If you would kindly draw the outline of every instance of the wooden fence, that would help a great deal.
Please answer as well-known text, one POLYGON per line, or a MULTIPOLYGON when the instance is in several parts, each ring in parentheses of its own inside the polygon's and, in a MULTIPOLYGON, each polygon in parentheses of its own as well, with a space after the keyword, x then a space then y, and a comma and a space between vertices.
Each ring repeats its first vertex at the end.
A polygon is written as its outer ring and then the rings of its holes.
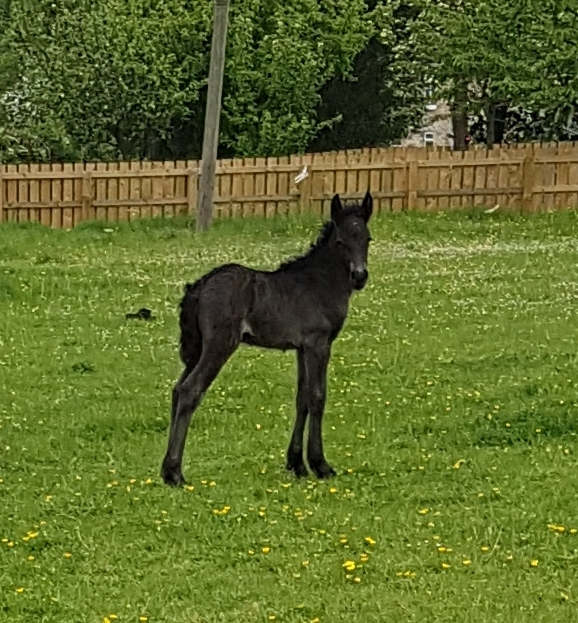
MULTIPOLYGON (((336 191, 349 198, 361 197, 368 188, 373 192, 377 211, 424 210, 442 210, 473 206, 500 207, 526 211, 578 207, 578 143, 505 145, 491 150, 473 148, 466 152, 453 152, 445 148, 376 148, 354 151, 311 154, 281 158, 222 160, 218 162, 215 195, 215 217, 260 215, 268 217, 308 210, 328 214, 330 198, 336 191)), ((180 214, 194 215, 196 209, 199 161, 172 161, 168 162, 131 162, 36 165, 0 165, 0 221, 37 222, 57 228, 70 228, 84 221, 98 219, 113 222, 141 217, 170 217, 180 214)))

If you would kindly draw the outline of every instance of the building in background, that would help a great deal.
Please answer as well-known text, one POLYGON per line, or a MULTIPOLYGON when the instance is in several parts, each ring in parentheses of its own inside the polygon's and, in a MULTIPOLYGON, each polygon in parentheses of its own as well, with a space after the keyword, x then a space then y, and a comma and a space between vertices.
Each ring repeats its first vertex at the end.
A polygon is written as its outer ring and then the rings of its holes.
POLYGON ((422 147, 428 145, 449 147, 453 149, 453 138, 451 112, 448 103, 440 100, 439 102, 428 104, 425 111, 421 127, 400 141, 401 146, 416 147, 422 147))

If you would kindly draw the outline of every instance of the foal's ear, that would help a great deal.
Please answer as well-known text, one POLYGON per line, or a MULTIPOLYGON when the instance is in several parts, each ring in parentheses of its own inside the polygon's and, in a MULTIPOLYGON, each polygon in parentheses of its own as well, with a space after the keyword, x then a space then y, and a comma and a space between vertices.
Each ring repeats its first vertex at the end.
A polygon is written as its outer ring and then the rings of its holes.
POLYGON ((373 207, 373 200, 372 196, 368 190, 359 209, 360 215, 367 223, 372 215, 373 207))
POLYGON ((339 194, 335 194, 332 200, 331 205, 331 218, 334 223, 339 222, 343 213, 343 206, 339 194))

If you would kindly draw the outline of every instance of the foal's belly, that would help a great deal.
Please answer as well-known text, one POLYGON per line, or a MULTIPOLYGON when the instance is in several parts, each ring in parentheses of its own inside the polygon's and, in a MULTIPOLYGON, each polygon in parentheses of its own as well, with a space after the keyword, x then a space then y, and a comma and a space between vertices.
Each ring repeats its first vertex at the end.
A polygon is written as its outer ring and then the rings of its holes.
POLYGON ((245 344, 266 348, 281 350, 288 350, 295 349, 299 347, 297 332, 288 330, 288 327, 279 326, 275 326, 277 323, 271 321, 270 319, 263 322, 258 322, 258 318, 250 318, 243 321, 241 327, 241 342, 245 344))

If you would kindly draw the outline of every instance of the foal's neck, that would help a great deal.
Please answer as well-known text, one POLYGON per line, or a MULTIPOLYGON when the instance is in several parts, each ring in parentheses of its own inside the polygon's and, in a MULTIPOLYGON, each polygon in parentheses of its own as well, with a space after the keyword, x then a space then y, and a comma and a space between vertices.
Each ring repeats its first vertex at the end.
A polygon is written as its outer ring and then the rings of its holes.
POLYGON ((339 291, 349 296, 352 292, 351 282, 348 268, 339 251, 335 244, 331 244, 321 247, 315 250, 311 257, 311 265, 315 267, 316 271, 322 274, 324 283, 330 284, 339 291))

